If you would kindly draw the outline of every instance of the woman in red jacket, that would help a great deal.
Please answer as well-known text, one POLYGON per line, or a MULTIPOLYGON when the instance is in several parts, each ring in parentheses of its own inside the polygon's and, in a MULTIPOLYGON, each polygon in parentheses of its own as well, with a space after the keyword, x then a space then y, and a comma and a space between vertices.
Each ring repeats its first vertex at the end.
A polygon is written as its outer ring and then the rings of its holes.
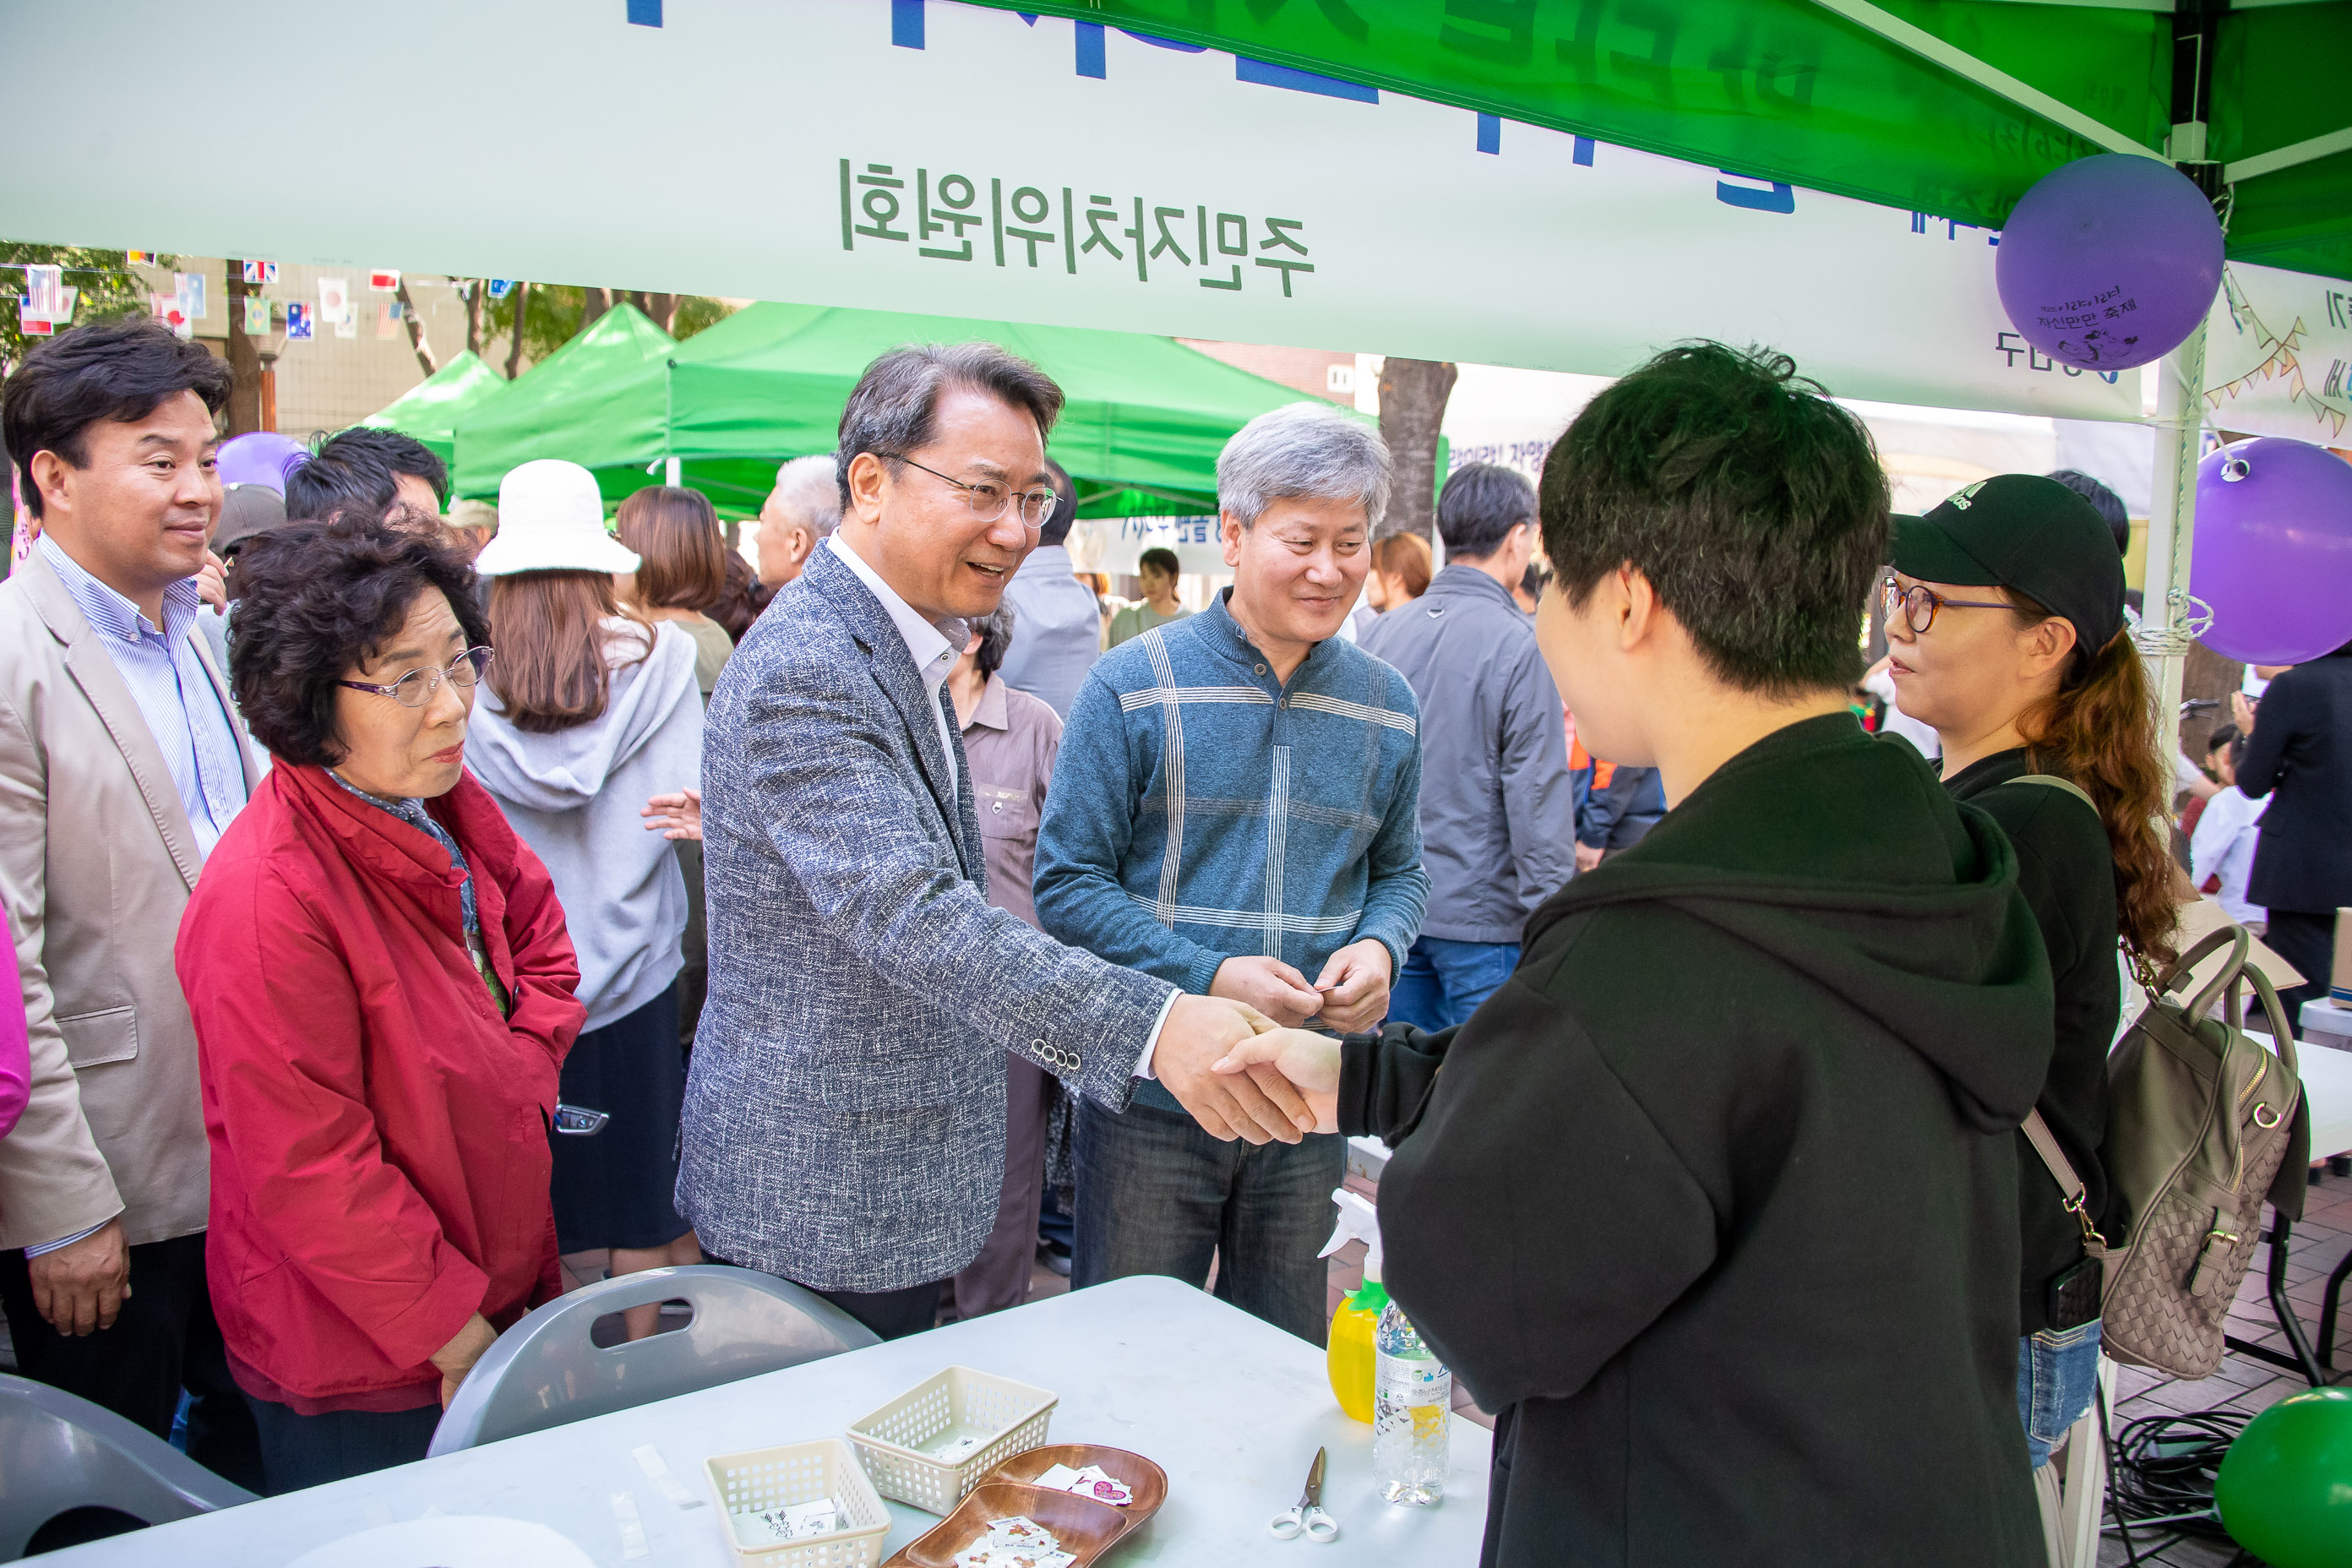
POLYGON ((231 678, 243 719, 276 764, 208 860, 180 928, 174 961, 196 1025, 212 1172, 207 1278, 234 1373, 257 1414, 268 1487, 276 1493, 423 1458, 446 1401, 501 1329, 561 1289, 550 1194, 549 1129, 562 1059, 583 1024, 574 953, 548 874, 463 764, 467 720, 488 651, 468 568, 433 542, 380 528, 299 524, 247 545, 231 638, 231 678))

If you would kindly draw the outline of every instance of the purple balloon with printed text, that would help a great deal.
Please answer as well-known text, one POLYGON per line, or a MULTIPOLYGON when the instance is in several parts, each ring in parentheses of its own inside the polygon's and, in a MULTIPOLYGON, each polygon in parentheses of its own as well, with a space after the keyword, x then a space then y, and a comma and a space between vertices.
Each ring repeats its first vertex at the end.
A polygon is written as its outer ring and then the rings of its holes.
POLYGON ((307 447, 291 437, 273 432, 253 432, 229 439, 217 449, 217 473, 224 487, 258 485, 283 494, 287 471, 307 455, 307 447))
POLYGON ((2213 625, 2199 640, 2219 655, 2250 664, 2284 665, 2307 661, 2352 642, 2352 465, 2325 447, 2284 438, 2263 437, 2220 448, 2202 458, 2198 474, 2189 592, 2211 607, 2213 625))
POLYGON ((2044 175, 2020 199, 2000 234, 1995 277, 2003 309, 2022 337, 2062 363, 2111 373, 2151 363, 2182 343, 2206 317, 2219 289, 2223 261, 2223 233, 2210 201, 2192 181, 2164 162, 2123 153, 2081 158, 2044 175))

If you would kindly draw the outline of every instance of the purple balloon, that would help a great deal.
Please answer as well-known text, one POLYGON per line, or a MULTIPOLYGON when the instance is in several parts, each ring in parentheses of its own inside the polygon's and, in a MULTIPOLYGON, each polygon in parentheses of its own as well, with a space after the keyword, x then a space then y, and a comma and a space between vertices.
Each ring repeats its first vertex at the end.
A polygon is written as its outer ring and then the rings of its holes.
POLYGON ((2199 640, 2221 656, 2251 664, 2283 665, 2307 661, 2352 641, 2352 465, 2323 447, 2285 438, 2264 437, 2207 453, 2199 467, 2189 591, 2211 607, 2214 623, 2199 640))
POLYGON ((296 461, 307 456, 307 449, 299 441, 275 432, 255 432, 231 438, 217 449, 218 475, 224 486, 258 485, 283 495, 286 476, 296 461))
POLYGON ((2027 342, 2063 363, 2095 371, 2116 371, 2153 362, 2185 341, 2206 317, 2219 288, 2223 260, 2223 234, 2210 204, 2192 181, 2165 163, 2129 154, 2110 153, 2076 160, 2044 175, 2021 198, 2000 236, 1995 279, 2002 307, 2027 342))

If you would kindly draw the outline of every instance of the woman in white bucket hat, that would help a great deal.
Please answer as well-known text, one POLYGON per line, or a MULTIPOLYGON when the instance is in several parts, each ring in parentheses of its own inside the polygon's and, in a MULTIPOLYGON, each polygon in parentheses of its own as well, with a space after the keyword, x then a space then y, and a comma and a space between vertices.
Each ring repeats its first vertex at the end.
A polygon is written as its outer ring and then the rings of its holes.
MULTIPOLYGON (((553 1205, 562 1252, 609 1249, 613 1274, 700 1260, 699 1245, 672 1204, 685 1069, 679 1044, 677 986, 688 908, 685 883, 667 839, 645 832, 638 809, 650 795, 698 785, 703 715, 693 640, 677 626, 625 614, 615 596, 612 574, 635 572, 640 557, 610 536, 595 477, 574 462, 540 458, 510 470, 499 487, 499 530, 474 563, 491 582, 490 623, 498 658, 471 721, 468 763, 550 870, 579 957, 586 1026, 562 1068, 562 1103, 604 1118, 567 1113, 554 1131, 553 1205)), ((653 1331, 657 1308, 628 1313, 631 1338, 653 1331)))

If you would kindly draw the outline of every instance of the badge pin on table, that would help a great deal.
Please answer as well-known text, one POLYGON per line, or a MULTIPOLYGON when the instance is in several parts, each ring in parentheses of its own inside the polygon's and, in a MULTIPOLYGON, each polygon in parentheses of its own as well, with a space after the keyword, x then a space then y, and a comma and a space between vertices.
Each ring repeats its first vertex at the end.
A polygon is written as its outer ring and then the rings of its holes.
POLYGON ((1278 1539, 1288 1540, 1303 1535, 1318 1543, 1329 1543, 1340 1533, 1337 1522, 1319 1505, 1325 1475, 1328 1451, 1318 1447, 1298 1504, 1269 1521, 1269 1531, 1278 1539))

